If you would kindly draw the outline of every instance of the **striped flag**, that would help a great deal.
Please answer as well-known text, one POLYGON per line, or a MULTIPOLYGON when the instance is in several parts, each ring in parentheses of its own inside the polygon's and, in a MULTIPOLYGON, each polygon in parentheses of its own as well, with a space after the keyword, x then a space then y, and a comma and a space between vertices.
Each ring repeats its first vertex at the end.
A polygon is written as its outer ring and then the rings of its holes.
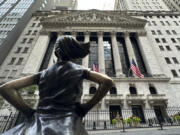
POLYGON ((136 74, 139 78, 142 78, 143 76, 140 71, 133 58, 132 60, 131 69, 135 75, 136 74))
POLYGON ((100 72, 99 71, 97 64, 93 63, 93 65, 92 70, 96 72, 100 72))

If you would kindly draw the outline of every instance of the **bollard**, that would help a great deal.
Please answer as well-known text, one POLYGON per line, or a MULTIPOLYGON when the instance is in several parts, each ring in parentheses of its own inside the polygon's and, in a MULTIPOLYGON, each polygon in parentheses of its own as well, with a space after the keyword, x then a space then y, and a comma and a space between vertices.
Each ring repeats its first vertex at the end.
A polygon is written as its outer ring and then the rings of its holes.
POLYGON ((127 132, 125 131, 124 120, 122 118, 122 124, 123 128, 122 126, 123 130, 123 131, 120 132, 127 132))
POLYGON ((159 122, 160 128, 159 130, 163 130, 163 125, 161 121, 159 122))
POLYGON ((125 132, 124 122, 122 122, 123 128, 123 132, 125 132))
POLYGON ((106 121, 104 121, 104 129, 107 129, 106 121))
POLYGON ((93 122, 93 130, 96 130, 96 124, 97 123, 93 122))

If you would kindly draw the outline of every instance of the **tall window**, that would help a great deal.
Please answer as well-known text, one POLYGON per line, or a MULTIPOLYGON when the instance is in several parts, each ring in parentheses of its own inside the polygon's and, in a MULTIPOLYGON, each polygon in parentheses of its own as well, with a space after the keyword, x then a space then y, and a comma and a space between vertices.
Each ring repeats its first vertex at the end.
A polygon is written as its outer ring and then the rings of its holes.
POLYGON ((154 86, 149 86, 150 93, 153 94, 157 94, 157 92, 154 86))
POLYGON ((23 47, 18 47, 16 51, 13 53, 20 53, 20 52, 22 48, 23 47))
POLYGON ((17 65, 21 65, 23 61, 23 60, 22 56, 21 58, 19 58, 17 63, 15 64, 17 65))
POLYGON ((177 35, 177 32, 174 30, 172 30, 172 33, 175 35, 177 35))
POLYGON ((167 21, 166 20, 167 25, 171 26, 169 25, 172 25, 167 21))
POLYGON ((162 32, 159 30, 157 30, 157 33, 160 35, 162 35, 162 32))
POLYGON ((159 46, 160 50, 163 51, 164 51, 164 50, 163 46, 159 46))
POLYGON ((23 38, 23 41, 22 39, 21 43, 25 43, 27 40, 27 38, 23 38))
POLYGON ((22 53, 27 53, 29 49, 29 47, 25 47, 22 53))
POLYGON ((130 64, 129 65, 129 61, 126 47, 125 43, 124 38, 122 38, 119 34, 117 37, 117 41, 120 57, 122 68, 122 70, 123 74, 126 74, 124 75, 129 76, 128 73, 129 68, 128 68, 130 64))
POLYGON ((166 48, 168 51, 172 51, 171 50, 170 46, 166 46, 166 48))
POLYGON ((89 89, 89 94, 95 94, 97 90, 95 86, 91 86, 89 89))
POLYGON ((171 38, 172 43, 176 43, 176 40, 173 38, 171 38))
POLYGON ((175 21, 173 21, 176 26, 179 26, 179 24, 175 21))
POLYGON ((29 34, 33 31, 32 30, 28 30, 29 31, 25 34, 27 35, 31 35, 29 34))
POLYGON ((162 42, 165 43, 167 42, 165 38, 162 38, 162 42))
POLYGON ((180 46, 177 45, 176 48, 179 52, 180 50, 180 46))
POLYGON ((162 21, 159 22, 163 25, 161 26, 165 26, 165 23, 162 21))
POLYGON ((178 77, 178 75, 176 71, 177 70, 171 70, 173 77, 178 77))
POLYGON ((10 65, 14 64, 14 63, 16 59, 17 58, 13 57, 12 58, 8 65, 10 65))
POLYGON ((34 38, 30 38, 28 42, 26 43, 32 43, 33 39, 34 38))
POLYGON ((153 25, 156 26, 157 26, 156 22, 154 21, 152 21, 153 25))
POLYGON ((173 60, 175 64, 178 64, 179 63, 177 59, 175 58, 177 57, 172 57, 173 60))
POLYGON ((110 94, 117 94, 117 90, 116 87, 112 87, 110 90, 110 94))
POLYGON ((153 30, 151 30, 152 35, 156 35, 155 31, 153 30))
POLYGON ((36 30, 35 30, 32 35, 36 35, 38 31, 36 30))
POLYGON ((165 57, 165 58, 167 64, 171 64, 171 62, 169 58, 167 57, 165 57))
POLYGON ((160 43, 160 40, 157 38, 155 38, 156 43, 160 43))
POLYGON ((30 26, 33 27, 37 24, 35 23, 34 23, 30 26))
POLYGON ((166 30, 166 32, 168 35, 172 35, 171 34, 169 30, 166 30))
POLYGON ((90 40, 90 51, 91 53, 89 55, 89 68, 93 69, 93 64, 95 67, 96 65, 99 70, 98 63, 98 42, 96 41, 98 41, 96 33, 91 33, 90 40))
POLYGON ((114 68, 113 57, 112 48, 110 40, 108 40, 108 37, 106 40, 106 34, 103 42, 104 48, 104 52, 105 66, 105 70, 106 74, 110 76, 114 76, 115 74, 114 68))
POLYGON ((132 86, 129 88, 130 94, 137 94, 137 91, 135 87, 132 86))

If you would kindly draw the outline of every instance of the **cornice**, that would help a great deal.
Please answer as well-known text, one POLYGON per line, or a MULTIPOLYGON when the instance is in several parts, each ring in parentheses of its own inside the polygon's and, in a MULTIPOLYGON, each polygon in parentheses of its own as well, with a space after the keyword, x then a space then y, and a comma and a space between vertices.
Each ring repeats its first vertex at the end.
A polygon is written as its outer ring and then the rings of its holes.
POLYGON ((123 77, 117 78, 117 77, 112 79, 116 82, 132 82, 130 83, 135 82, 169 82, 170 80, 170 78, 164 77, 146 77, 139 79, 140 78, 128 77, 123 77))
POLYGON ((110 14, 108 13, 119 15, 123 15, 127 16, 125 15, 135 16, 150 15, 179 15, 180 17, 180 12, 168 11, 119 11, 105 10, 101 11, 103 10, 52 10, 50 11, 38 11, 32 14, 32 16, 40 16, 44 17, 42 16, 46 17, 50 15, 60 15, 68 13, 79 13, 86 12, 86 13, 94 11, 102 12, 106 13, 110 14))
MULTIPOLYGON (((47 28, 52 27, 64 27, 68 26, 69 27, 73 26, 84 27, 90 27, 88 26, 95 27, 121 27, 132 28, 137 27, 135 28, 145 27, 147 21, 143 19, 136 18, 123 14, 114 14, 114 12, 112 11, 105 11, 107 12, 94 10, 90 10, 88 11, 79 11, 71 13, 72 12, 62 11, 65 13, 60 12, 55 14, 58 14, 56 15, 48 15, 48 17, 42 17, 41 22, 42 26, 47 28)), ((46 12, 43 14, 47 14, 46 12)))

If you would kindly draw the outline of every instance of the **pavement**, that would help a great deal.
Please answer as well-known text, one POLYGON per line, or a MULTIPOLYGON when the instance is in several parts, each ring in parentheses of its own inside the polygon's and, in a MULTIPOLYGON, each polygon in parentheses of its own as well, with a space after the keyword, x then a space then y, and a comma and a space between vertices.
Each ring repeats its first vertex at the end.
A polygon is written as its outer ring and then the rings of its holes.
POLYGON ((122 130, 103 130, 91 131, 87 132, 90 134, 88 135, 180 135, 180 126, 176 126, 178 127, 163 127, 163 130, 160 130, 160 128, 149 128, 133 129, 126 129, 125 133, 124 131, 123 133, 122 130))

